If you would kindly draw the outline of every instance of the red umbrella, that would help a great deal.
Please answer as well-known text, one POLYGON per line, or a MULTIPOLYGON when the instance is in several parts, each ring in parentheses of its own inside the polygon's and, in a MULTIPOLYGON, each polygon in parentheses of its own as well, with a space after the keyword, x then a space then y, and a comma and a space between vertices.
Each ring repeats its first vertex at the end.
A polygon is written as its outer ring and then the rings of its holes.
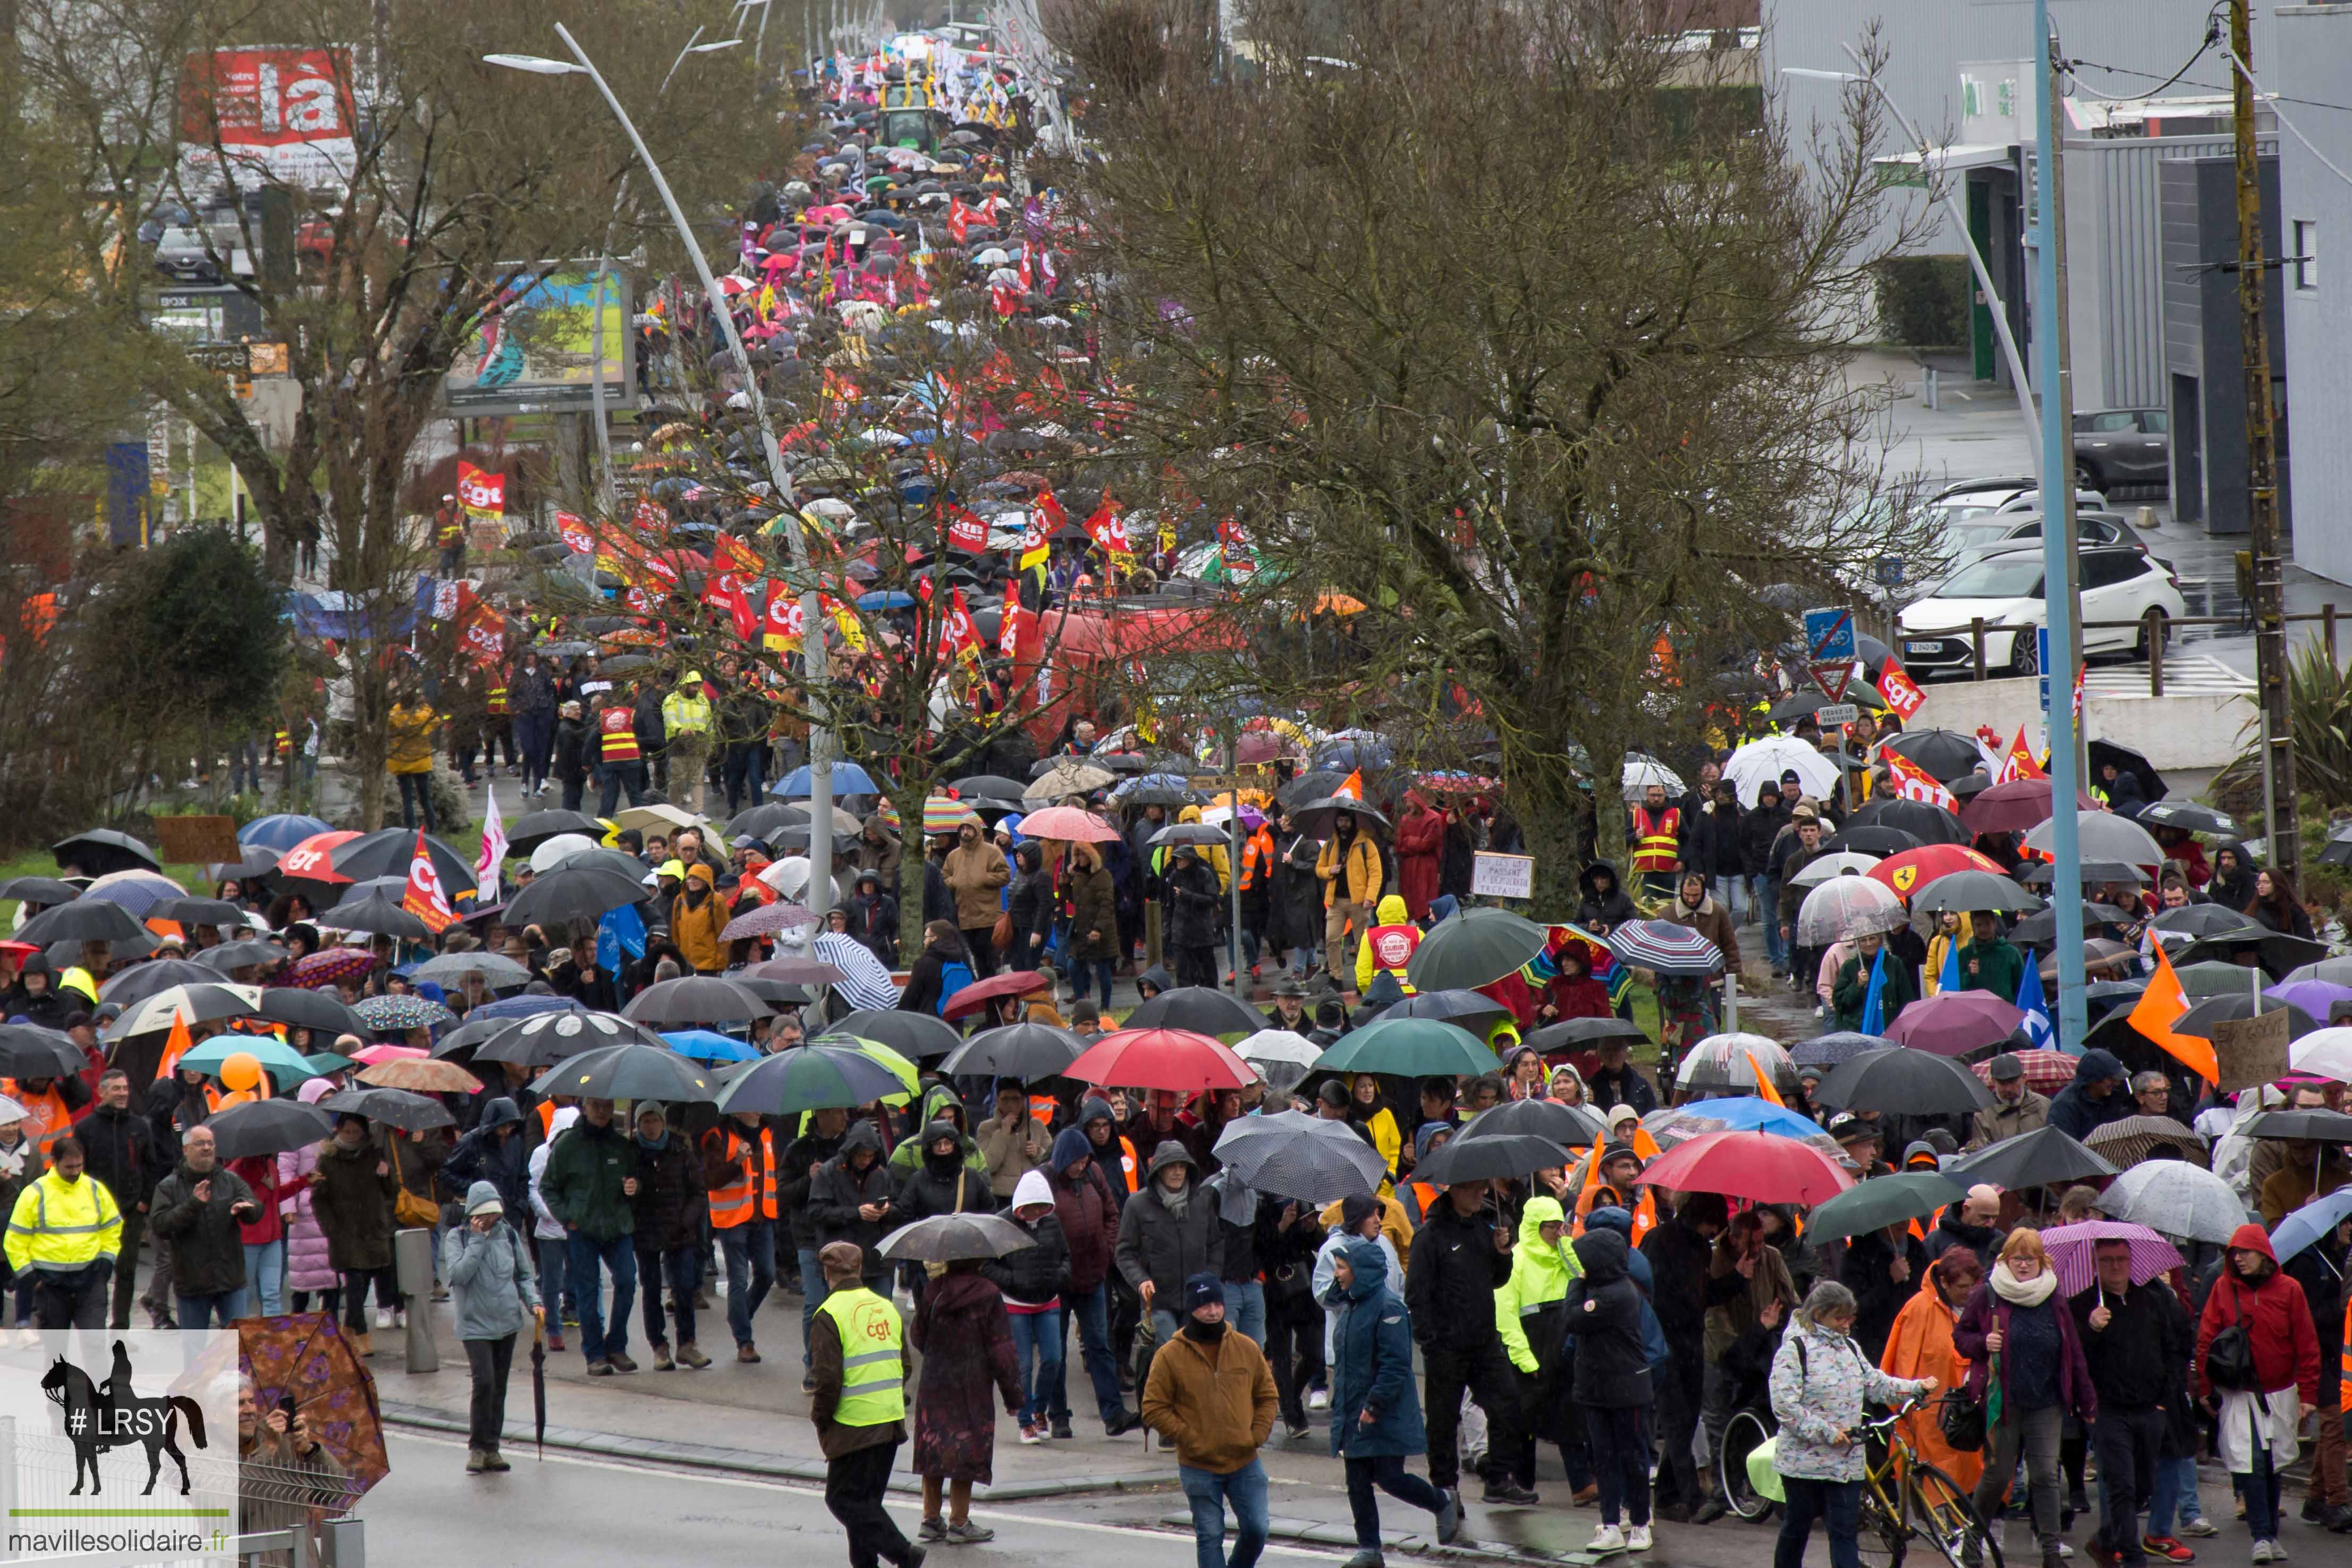
POLYGON ((1820 1204, 1853 1185, 1829 1155, 1811 1144, 1764 1132, 1726 1131, 1695 1137, 1650 1161, 1641 1173, 1641 1182, 1680 1191, 1709 1191, 1765 1203, 1820 1204))
POLYGON ((1987 990, 1948 991, 1908 1004, 1885 1031, 1885 1038, 1909 1048, 1954 1058, 2005 1040, 2020 1026, 2025 1015, 2016 1007, 1987 990))
MULTIPOLYGON (((2054 1095, 2074 1081, 2079 1059, 2055 1050, 2030 1049, 2008 1052, 2016 1057, 2023 1069, 2026 1087, 2039 1092, 2054 1095)), ((1989 1060, 1970 1064, 1972 1071, 1988 1085, 1991 1082, 1989 1060)))
POLYGON ((1021 819, 1020 830, 1024 837, 1063 841, 1103 842, 1116 841, 1121 836, 1118 829, 1098 815, 1073 807, 1055 806, 1030 812, 1021 819))
MULTIPOLYGON (((2053 816, 2051 783, 2047 779, 2017 780, 1997 785, 1976 794, 1960 810, 1963 823, 1973 833, 2005 831, 2025 832, 2053 816)), ((2077 790, 2081 810, 2100 810, 2099 803, 2077 790)))
POLYGON ((982 1010, 987 1003, 1000 997, 1024 995, 1045 988, 1046 982, 1038 972, 1008 970, 963 987, 941 1010, 941 1016, 951 1020, 970 1016, 982 1010))
POLYGON ((357 831, 332 831, 311 835, 297 843, 281 857, 271 874, 279 882, 299 882, 336 886, 347 885, 354 880, 351 874, 337 871, 333 863, 334 850, 361 837, 357 831))
POLYGON ((1877 881, 1906 900, 1939 877, 1966 870, 1974 870, 1998 875, 2008 875, 2006 869, 1979 852, 1963 845, 1933 844, 1888 856, 1864 873, 1866 877, 1877 881))
POLYGON ((1172 1029, 1124 1030, 1101 1037, 1065 1070, 1066 1077, 1097 1085, 1166 1090, 1185 1093, 1243 1087, 1257 1079, 1255 1070, 1229 1048, 1210 1036, 1172 1029))

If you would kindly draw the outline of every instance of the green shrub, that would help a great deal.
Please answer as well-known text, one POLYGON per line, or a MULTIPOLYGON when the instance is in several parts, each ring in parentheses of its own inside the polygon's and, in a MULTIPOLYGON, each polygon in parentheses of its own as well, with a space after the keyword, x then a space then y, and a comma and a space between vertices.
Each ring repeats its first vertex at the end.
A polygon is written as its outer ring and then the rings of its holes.
POLYGON ((1899 256, 1884 258, 1874 264, 1881 340, 1913 349, 1953 348, 1967 341, 1969 277, 1967 263, 1958 256, 1899 256))

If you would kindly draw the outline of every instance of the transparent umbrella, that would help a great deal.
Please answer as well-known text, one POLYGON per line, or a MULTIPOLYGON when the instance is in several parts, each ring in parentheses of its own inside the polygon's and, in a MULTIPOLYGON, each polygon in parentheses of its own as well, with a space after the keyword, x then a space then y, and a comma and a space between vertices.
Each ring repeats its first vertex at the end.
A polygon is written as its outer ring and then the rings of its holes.
POLYGON ((1800 944, 1821 946, 1869 933, 1885 933, 1903 927, 1908 917, 1899 899, 1890 889, 1868 877, 1837 876, 1813 888, 1805 897, 1798 912, 1797 933, 1800 944))

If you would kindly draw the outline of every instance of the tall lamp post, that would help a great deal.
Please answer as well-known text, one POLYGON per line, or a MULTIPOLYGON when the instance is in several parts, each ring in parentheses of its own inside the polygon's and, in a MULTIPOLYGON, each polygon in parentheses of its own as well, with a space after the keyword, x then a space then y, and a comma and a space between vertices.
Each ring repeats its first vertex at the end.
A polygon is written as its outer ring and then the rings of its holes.
MULTIPOLYGON (((690 258, 744 383, 745 395, 758 430, 776 507, 788 514, 793 492, 760 382, 724 296, 686 215, 638 131, 604 77, 563 24, 556 24, 555 32, 574 58, 571 62, 523 55, 496 54, 484 57, 486 62, 544 76, 583 74, 595 85, 624 130, 655 186, 690 258)), ((785 532, 794 573, 801 580, 803 671, 812 719, 809 751, 811 792, 808 896, 832 899, 831 823, 833 807, 831 734, 826 723, 828 675, 819 605, 803 532, 797 518, 789 518, 785 532)))

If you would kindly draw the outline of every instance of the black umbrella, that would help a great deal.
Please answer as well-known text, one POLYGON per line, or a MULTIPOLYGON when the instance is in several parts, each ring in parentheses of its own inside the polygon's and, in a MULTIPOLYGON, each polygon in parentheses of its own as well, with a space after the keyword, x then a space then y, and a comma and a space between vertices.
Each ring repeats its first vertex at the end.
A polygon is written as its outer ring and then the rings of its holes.
POLYGON ((623 1017, 650 1026, 685 1026, 743 1021, 771 1016, 772 1009, 755 994, 730 980, 716 977, 690 976, 656 983, 638 994, 623 1009, 623 1017))
POLYGON ((528 1067, 544 1067, 593 1049, 631 1042, 656 1050, 668 1049, 656 1031, 616 1015, 579 1009, 546 1011, 518 1019, 509 1019, 481 1040, 473 1059, 477 1064, 503 1061, 528 1067))
POLYGON ((1972 737, 1949 730, 1929 728, 1906 731, 1884 741, 1886 747, 1911 761, 1941 782, 1948 783, 1979 767, 1982 759, 1972 737))
POLYGON ((41 906, 48 906, 70 903, 79 896, 80 890, 62 880, 35 875, 22 875, 0 883, 0 900, 13 899, 41 906))
MULTIPOLYGON (((161 940, 142 927, 139 934, 131 937, 109 943, 110 959, 126 963, 149 957, 161 950, 161 940)), ((83 944, 77 939, 62 939, 47 945, 45 951, 55 969, 61 972, 79 965, 83 944)))
POLYGON ((808 990, 801 985, 776 980, 749 977, 738 972, 724 977, 731 983, 748 991, 774 1009, 808 1005, 814 999, 808 990))
MULTIPOLYGON (((1796 692, 1775 702, 1767 715, 1774 723, 1787 723, 1816 713, 1823 707, 1832 706, 1831 699, 1818 690, 1806 689, 1796 692)), ((1885 711, 1885 702, 1857 685, 1850 687, 1842 701, 1856 704, 1874 712, 1885 711)))
POLYGON ((1407 963, 1407 979, 1418 990, 1476 988, 1516 971, 1546 949, 1549 936, 1545 927, 1515 914, 1493 907, 1460 912, 1432 927, 1407 963))
POLYGON ((1853 813, 1848 829, 1864 826, 1891 828, 1914 835, 1924 844, 1967 844, 1973 837, 1956 814, 1937 805, 1896 796, 1881 796, 1867 802, 1853 813))
POLYGON ((160 863, 153 851, 142 841, 114 830, 94 829, 55 842, 51 850, 58 867, 78 867, 83 873, 95 877, 119 871, 142 869, 160 872, 160 863))
POLYGON ((455 1116, 441 1102, 426 1094, 390 1088, 364 1087, 343 1090, 323 1096, 315 1103, 331 1114, 352 1113, 404 1132, 421 1132, 455 1124, 455 1116))
POLYGON ((404 909, 400 902, 379 892, 372 892, 357 899, 348 899, 320 913, 319 925, 415 941, 428 940, 433 934, 431 928, 418 916, 404 909))
POLYGON ((1532 1098, 1502 1103, 1473 1116, 1456 1135, 1455 1141, 1515 1136, 1534 1137, 1563 1148, 1588 1144, 1605 1135, 1606 1129, 1599 1114, 1549 1100, 1532 1098))
POLYGON ((1807 1218, 1806 1233, 1810 1240, 1826 1240, 1853 1236, 1924 1218, 1948 1204, 1958 1202, 1966 1196, 1966 1187, 1940 1172, 1909 1171, 1863 1181, 1815 1207, 1807 1218))
POLYGON ((2169 791, 2167 783, 2147 758, 2138 752, 2106 740, 2089 739, 2085 747, 2088 766, 2094 779, 2103 778, 2103 768, 2112 762, 2121 771, 2135 775, 2140 783, 2143 800, 2160 802, 2169 791))
POLYGON ((1128 1014, 1120 1026, 1125 1029, 1168 1028, 1213 1036, 1236 1032, 1254 1032, 1266 1027, 1265 1016, 1223 991, 1195 986, 1172 988, 1144 1001, 1128 1014))
POLYGON ((82 1071, 89 1066, 89 1058, 79 1046, 65 1034, 31 1024, 0 1024, 0 1075, 16 1079, 49 1077, 82 1071))
POLYGON ((190 961, 212 969, 224 976, 236 968, 277 963, 289 956, 289 949, 276 943, 257 939, 245 939, 222 943, 213 947, 200 949, 190 961))
POLYGON ((1835 1064, 1816 1088, 1811 1098, 1818 1103, 1851 1110, 1919 1116, 1953 1115, 1989 1107, 1994 1103, 1990 1092, 1972 1071, 1957 1061, 1922 1050, 1889 1049, 1865 1051, 1835 1064))
POLYGON ((1643 1040, 1648 1039, 1647 1030, 1629 1020, 1611 1017, 1570 1019, 1538 1029, 1525 1037, 1522 1042, 1547 1056, 1558 1051, 1598 1044, 1606 1040, 1643 1040))
POLYGON ((118 1004, 127 1009, 158 993, 177 985, 222 983, 221 971, 190 959, 157 959, 133 965, 117 973, 100 987, 99 1000, 103 1004, 118 1004))
POLYGON ((1200 803, 1202 798, 1196 791, 1165 785, 1147 785, 1121 792, 1118 798, 1119 805, 1129 807, 1145 807, 1149 806, 1177 807, 1200 803))
POLYGON ((239 905, 224 900, 200 897, 176 897, 159 900, 146 910, 144 919, 171 921, 184 925, 242 926, 245 922, 245 912, 239 905))
POLYGON ((333 1116, 317 1105, 282 1097, 243 1103, 215 1113, 204 1124, 215 1133, 218 1157, 223 1160, 278 1154, 315 1144, 333 1134, 333 1116))
POLYGON ((2045 1126, 2002 1141, 1954 1165, 1947 1174, 1966 1185, 1988 1184, 2006 1189, 2018 1190, 2116 1176, 2116 1167, 2056 1126, 2045 1126))
POLYGON ((544 1312, 535 1316, 530 1358, 534 1410, 535 1433, 541 1459, 544 1459, 544 1437, 547 1421, 547 1401, 545 1374, 544 1312))
POLYGON ((1449 988, 1417 993, 1390 1006, 1381 1015, 1386 1018, 1432 1018, 1457 1023, 1484 1039, 1491 1025, 1509 1014, 1509 1008, 1473 989, 1449 988))
POLYGON ((999 1258, 1037 1245, 1037 1239, 1007 1218, 989 1214, 943 1214, 919 1219, 883 1237, 877 1249, 882 1257, 895 1261, 936 1262, 999 1258))
POLYGON ((282 986, 263 988, 255 1011, 256 1016, 327 1034, 331 1039, 345 1032, 363 1036, 369 1032, 362 1018, 330 990, 282 986))
POLYGON ((14 939, 44 946, 61 941, 121 943, 135 941, 146 934, 140 921, 121 904, 102 899, 79 899, 43 910, 16 933, 14 939))
MULTIPOLYGON (((379 830, 334 846, 329 852, 333 870, 355 882, 391 876, 405 878, 415 855, 419 835, 414 829, 392 827, 379 830)), ((422 841, 446 889, 457 890, 474 886, 471 859, 438 839, 426 834, 422 841)))
MULTIPOLYGON (((2080 886, 2095 886, 2107 883, 2142 884, 2147 880, 2146 873, 2139 868, 2123 862, 2090 861, 2079 862, 2074 879, 2080 886)), ((2035 887, 2055 884, 2055 862, 2036 861, 2021 866, 2013 878, 2021 885, 2035 887)))
POLYGON ((2251 1120, 2244 1130, 2250 1137, 2316 1141, 2332 1144, 2352 1143, 2352 1114, 2316 1109, 2264 1111, 2251 1120))
POLYGON ((2158 911, 2149 923, 2158 931, 2188 935, 2200 939, 2246 935, 2258 936, 2266 929, 2245 914, 2217 904, 2194 904, 2158 911))
POLYGON ((1338 815, 1344 812, 1354 815, 1360 828, 1372 826, 1388 827, 1388 819, 1353 798, 1335 796, 1308 801, 1294 808, 1294 817, 1298 831, 1314 837, 1328 837, 1335 831, 1334 824, 1338 815))
POLYGON ((207 863, 206 875, 215 883, 229 880, 242 881, 264 877, 276 868, 283 852, 259 843, 243 845, 239 859, 230 862, 207 863))
POLYGON ((1573 1160, 1569 1149, 1547 1138, 1522 1134, 1503 1134, 1473 1139, 1456 1135, 1414 1167, 1415 1179, 1441 1186, 1475 1180, 1524 1177, 1539 1169, 1565 1166, 1573 1160))
POLYGON ((2178 967, 2209 959, 2227 959, 2251 947, 2264 971, 2276 979, 2300 966, 2322 960, 2328 956, 2328 947, 2323 943, 2257 927, 2254 931, 2199 939, 2183 947, 2169 949, 2171 960, 2178 967))
POLYGON ((2174 1032, 2210 1039, 2215 1022, 2229 1020, 2242 1020, 2262 1014, 2285 1011, 2288 1016, 2288 1040, 2299 1040, 2324 1026, 2305 1009, 2291 1003, 2270 998, 2261 998, 2259 1009, 2255 998, 2246 991, 2200 999, 2172 1025, 2174 1032))
POLYGON ((2174 828, 2232 839, 2242 837, 2245 830, 2234 819, 2210 807, 2193 801, 2158 800, 2139 810, 2137 820, 2144 826, 2174 828))
POLYGON ((600 838, 605 830, 600 822, 580 811, 557 809, 547 809, 526 813, 508 828, 509 854, 525 856, 549 839, 565 833, 580 833, 593 839, 600 838))
POLYGON ((993 1075, 1026 1082, 1060 1075, 1089 1044, 1067 1030, 1032 1021, 1022 1021, 976 1033, 940 1062, 938 1071, 948 1077, 993 1075))
POLYGON ((1848 827, 1821 843, 1822 852, 1847 851, 1885 857, 1924 847, 1927 841, 1910 832, 1889 826, 1872 824, 1860 824, 1848 827))
POLYGON ((981 774, 955 779, 952 786, 959 797, 967 800, 978 796, 1019 800, 1028 784, 1001 775, 981 774))
POLYGON ((1346 781, 1348 775, 1344 770, 1324 768, 1311 770, 1296 778, 1276 791, 1276 799, 1284 805, 1296 810, 1301 803, 1325 797, 1346 781))
POLYGON ((1959 871, 1938 877, 1914 895, 1911 905, 1914 915, 1948 911, 1962 913, 1987 911, 2000 913, 2037 910, 2042 902, 2007 877, 1979 871, 1959 871))
MULTIPOLYGON (((2057 939, 2057 916, 2054 907, 2042 909, 2019 921, 2011 933, 2011 941, 2021 945, 2039 946, 2054 945, 2057 939)), ((2104 925, 2126 924, 2132 916, 2126 912, 2103 904, 2084 903, 2078 906, 2082 935, 2092 935, 2104 925)))
POLYGON ((946 1055, 962 1043, 962 1038, 951 1024, 933 1015, 894 1009, 867 1009, 849 1013, 828 1027, 824 1033, 874 1040, 889 1047, 912 1061, 919 1061, 946 1055))
POLYGON ((562 1060, 530 1084, 534 1092, 612 1100, 705 1103, 715 1101, 719 1088, 707 1070, 668 1048, 630 1043, 601 1048, 562 1060))
POLYGON ((600 866, 578 867, 566 865, 538 876, 509 901, 501 918, 511 930, 535 925, 552 930, 579 923, 593 923, 613 909, 651 898, 653 893, 641 883, 600 866))

